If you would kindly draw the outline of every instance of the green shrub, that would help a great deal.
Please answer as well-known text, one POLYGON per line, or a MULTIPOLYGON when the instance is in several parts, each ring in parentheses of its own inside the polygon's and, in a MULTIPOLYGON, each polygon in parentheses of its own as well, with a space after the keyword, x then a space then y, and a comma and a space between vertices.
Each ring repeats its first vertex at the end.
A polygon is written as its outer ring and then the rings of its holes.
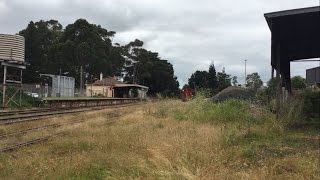
POLYGON ((320 124, 320 116, 319 118, 320 113, 320 90, 315 90, 307 89, 304 91, 300 92, 300 93, 289 98, 287 102, 282 106, 280 120, 286 128, 287 127, 301 127, 307 125, 312 125, 312 123, 320 124))
POLYGON ((204 94, 198 93, 196 97, 191 101, 187 105, 187 106, 184 110, 176 111, 174 115, 177 120, 188 120, 186 119, 192 120, 198 122, 224 123, 229 123, 240 122, 242 123, 252 121, 255 119, 250 113, 250 106, 247 102, 239 100, 233 99, 227 100, 223 102, 217 103, 214 102, 210 99, 206 99, 204 94))
POLYGON ((308 89, 304 92, 303 96, 304 100, 303 109, 304 116, 307 117, 307 121, 308 120, 312 119, 310 118, 317 119, 320 121, 319 118, 320 120, 320 90, 318 89, 313 90, 309 89, 308 89))

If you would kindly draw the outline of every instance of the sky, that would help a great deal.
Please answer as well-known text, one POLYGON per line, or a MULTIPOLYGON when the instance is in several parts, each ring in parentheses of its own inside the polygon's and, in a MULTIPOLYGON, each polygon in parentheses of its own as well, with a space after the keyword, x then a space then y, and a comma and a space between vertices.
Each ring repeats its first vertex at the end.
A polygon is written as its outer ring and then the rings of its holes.
MULTIPOLYGON (((187 82, 192 73, 198 70, 207 70, 213 62, 217 71, 221 71, 224 66, 227 73, 238 77, 239 84, 244 83, 244 60, 247 60, 247 74, 255 72, 259 73, 263 81, 268 81, 271 77, 270 54, 271 56, 270 43, 271 35, 263 15, 269 12, 314 6, 319 6, 320 0, 243 0, 239 1, 231 0, 0 0, 0 33, 14 34, 25 28, 30 21, 48 20, 53 19, 58 20, 64 27, 82 17, 91 23, 100 25, 108 30, 117 31, 113 42, 124 45, 135 39, 144 40, 144 47, 149 50, 158 52, 161 58, 168 60, 173 66, 181 86, 187 82)), ((305 63, 298 62, 290 64, 292 76, 299 75, 305 77, 305 70, 312 67, 319 66, 319 62, 305 63)))

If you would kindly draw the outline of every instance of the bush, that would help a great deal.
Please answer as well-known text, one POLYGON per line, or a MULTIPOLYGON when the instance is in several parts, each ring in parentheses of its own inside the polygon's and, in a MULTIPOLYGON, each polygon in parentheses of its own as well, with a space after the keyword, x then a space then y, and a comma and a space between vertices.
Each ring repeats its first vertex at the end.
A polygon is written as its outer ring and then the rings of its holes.
POLYGON ((319 121, 320 115, 320 90, 318 89, 313 90, 309 89, 308 89, 304 92, 303 96, 304 100, 303 107, 303 113, 307 120, 314 119, 318 119, 319 122, 320 120, 319 121))
MULTIPOLYGON (((314 126, 314 123, 319 124, 320 122, 320 116, 319 118, 320 110, 320 90, 315 90, 307 89, 305 90, 300 92, 289 97, 288 101, 283 104, 281 111, 280 117, 281 123, 283 123, 284 127, 290 128, 294 127, 295 128, 301 128, 307 126, 314 126)), ((275 99, 273 103, 274 105, 272 106, 275 106, 275 99)))
POLYGON ((242 100, 230 99, 223 102, 217 103, 212 102, 210 99, 206 99, 204 93, 198 93, 194 100, 189 103, 186 109, 186 112, 181 112, 179 111, 175 113, 175 117, 180 120, 185 119, 190 119, 194 121, 202 122, 223 123, 241 122, 250 120, 254 119, 250 115, 250 107, 248 103, 242 100))

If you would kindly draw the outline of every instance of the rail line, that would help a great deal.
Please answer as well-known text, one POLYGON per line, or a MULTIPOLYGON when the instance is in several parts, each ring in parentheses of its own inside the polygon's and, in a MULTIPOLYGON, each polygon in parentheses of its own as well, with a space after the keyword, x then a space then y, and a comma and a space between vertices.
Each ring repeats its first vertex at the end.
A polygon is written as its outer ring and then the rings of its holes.
POLYGON ((23 130, 17 131, 6 133, 0 135, 0 139, 9 138, 7 137, 14 136, 22 134, 25 134, 29 132, 32 132, 43 129, 54 128, 61 127, 61 124, 48 124, 50 125, 41 126, 37 127, 29 128, 23 130))
MULTIPOLYGON (((42 129, 54 128, 58 128, 63 126, 68 125, 84 122, 87 120, 78 120, 76 121, 68 122, 60 124, 51 124, 43 126, 32 128, 30 128, 23 130, 7 133, 0 135, 0 139, 2 138, 6 138, 10 136, 14 136, 19 134, 23 134, 31 132, 42 129)), ((37 138, 27 141, 21 142, 11 145, 5 147, 0 149, 0 152, 7 152, 15 150, 19 148, 28 146, 46 141, 57 136, 61 133, 57 133, 55 134, 43 137, 37 138)), ((108 124, 109 124, 119 120, 119 118, 121 115, 113 117, 112 117, 105 123, 108 124)))
POLYGON ((40 120, 48 118, 55 116, 59 116, 69 114, 71 114, 83 112, 95 111, 99 110, 115 108, 126 107, 137 105, 142 103, 129 103, 131 104, 126 104, 107 106, 92 107, 80 108, 71 108, 47 109, 47 108, 42 111, 41 109, 29 111, 29 110, 23 112, 23 111, 19 112, 19 114, 13 114, 7 113, 10 115, 1 115, 0 118, 0 125, 7 125, 17 123, 32 121, 40 120))
POLYGON ((4 148, 0 149, 0 152, 5 152, 12 151, 21 147, 29 146, 37 143, 43 142, 48 140, 51 136, 47 136, 45 137, 37 138, 32 140, 23 142, 8 146, 4 148))
MULTIPOLYGON (((17 110, 12 110, 8 111, 0 112, 0 118, 4 116, 8 116, 21 115, 26 114, 39 113, 39 111, 42 112, 49 112, 58 111, 67 110, 78 109, 82 109, 80 108, 74 108, 69 107, 65 108, 39 108, 33 109, 17 110)), ((82 107, 85 108, 91 108, 89 107, 82 107)))

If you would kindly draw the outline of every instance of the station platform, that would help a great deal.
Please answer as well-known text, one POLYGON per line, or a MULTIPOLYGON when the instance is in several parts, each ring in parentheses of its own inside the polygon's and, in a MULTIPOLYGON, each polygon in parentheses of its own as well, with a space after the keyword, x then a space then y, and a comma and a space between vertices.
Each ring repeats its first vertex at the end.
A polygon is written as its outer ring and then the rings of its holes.
POLYGON ((50 108, 55 108, 74 107, 85 107, 104 106, 113 105, 126 104, 143 101, 143 99, 137 98, 99 98, 85 97, 65 98, 61 97, 63 98, 42 98, 43 103, 44 101, 44 106, 50 108))

